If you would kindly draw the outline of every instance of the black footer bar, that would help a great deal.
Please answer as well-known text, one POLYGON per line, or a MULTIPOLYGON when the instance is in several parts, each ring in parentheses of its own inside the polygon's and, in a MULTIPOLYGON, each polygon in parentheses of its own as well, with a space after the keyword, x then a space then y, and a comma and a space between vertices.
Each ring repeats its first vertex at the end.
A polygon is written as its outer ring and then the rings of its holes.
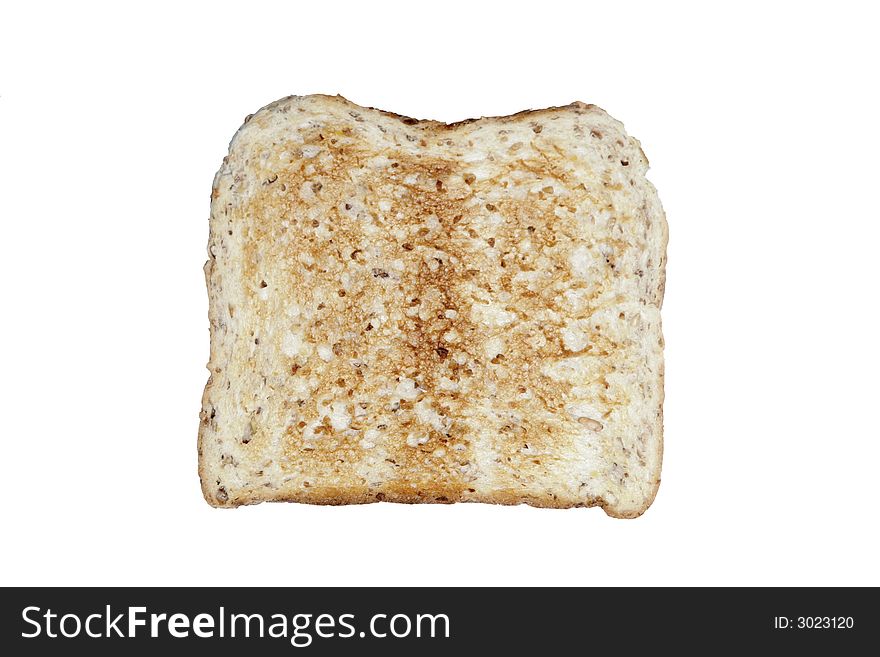
POLYGON ((92 655, 117 655, 129 648, 148 647, 166 654, 192 654, 193 649, 210 649, 212 655, 237 654, 252 647, 262 655, 289 654, 336 655, 380 651, 385 654, 447 655, 459 650, 493 649, 493 654, 523 654, 531 650, 588 653, 609 650, 626 655, 638 650, 797 649, 811 653, 832 650, 841 655, 877 644, 879 607, 875 589, 807 588, 786 589, 634 588, 508 588, 504 589, 426 588, 8 588, 2 590, 2 645, 17 649, 12 655, 37 648, 39 654, 61 654, 80 647, 92 655))

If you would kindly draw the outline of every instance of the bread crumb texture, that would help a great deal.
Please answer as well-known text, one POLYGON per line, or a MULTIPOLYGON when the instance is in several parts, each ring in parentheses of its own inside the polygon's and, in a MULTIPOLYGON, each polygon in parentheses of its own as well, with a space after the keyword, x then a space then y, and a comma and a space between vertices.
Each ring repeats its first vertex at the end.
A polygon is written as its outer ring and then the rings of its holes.
POLYGON ((200 475, 206 501, 222 508, 271 500, 340 504, 380 501, 445 503, 468 501, 553 507, 600 506, 616 517, 637 517, 651 504, 659 483, 662 449, 663 362, 660 311, 663 296, 667 227, 656 191, 644 176, 649 165, 637 141, 599 107, 582 104, 451 124, 416 120, 356 105, 340 97, 308 96, 283 98, 248 118, 236 134, 213 184, 207 276, 211 338, 210 377, 203 397, 199 442, 200 475))

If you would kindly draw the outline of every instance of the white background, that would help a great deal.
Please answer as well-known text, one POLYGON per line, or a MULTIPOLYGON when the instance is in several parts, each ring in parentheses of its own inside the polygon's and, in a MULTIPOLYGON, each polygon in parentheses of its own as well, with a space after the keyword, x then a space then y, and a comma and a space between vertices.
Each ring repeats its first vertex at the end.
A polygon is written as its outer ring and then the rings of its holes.
POLYGON ((0 13, 0 272, 2 278, 0 583, 156 585, 511 584, 878 585, 880 429, 878 327, 880 229, 877 18, 866 3, 733 3, 725 10, 712 4, 541 2, 343 3, 166 3, 162 4, 5 3, 0 13), (244 116, 282 95, 338 92, 359 104, 449 121, 584 100, 604 107, 642 141, 670 223, 668 286, 663 315, 667 347, 666 446, 662 484, 654 506, 638 520, 612 520, 596 509, 561 511, 476 505, 321 507, 271 503, 232 511, 211 509, 202 499, 196 469, 196 433, 208 351, 207 297, 203 277, 212 177, 244 116))

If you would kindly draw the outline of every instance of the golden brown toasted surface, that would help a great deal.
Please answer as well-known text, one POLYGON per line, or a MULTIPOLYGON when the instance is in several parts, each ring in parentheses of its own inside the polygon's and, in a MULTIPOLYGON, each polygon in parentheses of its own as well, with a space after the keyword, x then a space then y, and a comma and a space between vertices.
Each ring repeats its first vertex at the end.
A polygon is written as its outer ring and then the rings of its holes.
POLYGON ((206 500, 218 506, 272 500, 342 503, 383 500, 441 502, 466 500, 560 506, 601 504, 614 515, 638 515, 651 501, 658 481, 662 443, 662 341, 659 324, 666 228, 656 194, 643 176, 648 164, 636 142, 599 108, 582 105, 449 125, 414 120, 356 106, 339 97, 286 98, 261 110, 238 132, 212 190, 210 257, 206 270, 211 301, 212 355, 200 430, 200 469, 206 500))

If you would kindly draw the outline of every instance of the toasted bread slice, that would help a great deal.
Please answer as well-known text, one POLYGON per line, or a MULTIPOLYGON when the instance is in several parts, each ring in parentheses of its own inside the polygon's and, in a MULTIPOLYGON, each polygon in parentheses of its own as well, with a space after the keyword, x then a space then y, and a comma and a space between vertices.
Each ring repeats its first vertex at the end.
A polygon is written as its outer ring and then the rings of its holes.
POLYGON ((480 502, 551 507, 600 506, 612 517, 637 517, 652 503, 661 477, 663 369, 660 309, 664 291, 667 227, 655 188, 645 179, 648 163, 637 141, 599 107, 582 104, 450 124, 416 120, 356 105, 340 97, 307 96, 282 98, 249 117, 236 134, 213 184, 207 276, 211 336, 210 375, 203 399, 199 437, 199 472, 206 501, 222 508, 273 500, 334 504, 375 502, 480 502))

